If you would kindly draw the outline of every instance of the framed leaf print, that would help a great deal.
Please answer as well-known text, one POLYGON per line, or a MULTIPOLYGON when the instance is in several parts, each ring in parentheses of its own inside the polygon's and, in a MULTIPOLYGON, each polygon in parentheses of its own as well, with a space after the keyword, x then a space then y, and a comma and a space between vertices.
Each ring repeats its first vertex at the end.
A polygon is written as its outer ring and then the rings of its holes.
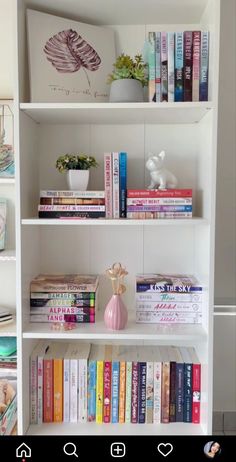
POLYGON ((28 9, 27 17, 30 84, 31 102, 105 102, 109 100, 109 86, 107 82, 107 78, 112 69, 115 57, 114 31, 107 27, 95 26, 28 9))

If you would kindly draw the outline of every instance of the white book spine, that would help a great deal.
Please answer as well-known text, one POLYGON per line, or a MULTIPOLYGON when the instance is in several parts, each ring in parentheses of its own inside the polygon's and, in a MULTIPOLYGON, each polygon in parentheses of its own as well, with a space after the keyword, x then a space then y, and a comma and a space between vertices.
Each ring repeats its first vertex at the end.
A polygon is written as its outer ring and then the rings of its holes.
POLYGON ((38 424, 42 424, 43 420, 43 357, 38 357, 38 387, 37 398, 38 404, 37 402, 38 414, 38 420, 37 418, 38 424))
POLYGON ((168 47, 167 45, 168 51, 168 102, 174 102, 174 86, 175 82, 174 67, 174 58, 175 38, 175 33, 173 32, 168 32, 168 47))
POLYGON ((30 387, 31 407, 31 423, 36 425, 37 421, 37 415, 38 417, 37 408, 37 357, 33 357, 35 358, 31 358, 31 376, 30 381, 31 379, 30 387))
POLYGON ((64 378, 63 397, 63 421, 66 423, 70 422, 70 360, 68 359, 64 359, 64 367, 63 374, 64 378))
POLYGON ((77 422, 77 407, 78 399, 77 394, 78 374, 78 360, 74 359, 71 359, 70 362, 70 422, 74 423, 77 422))
POLYGON ((115 219, 119 218, 119 153, 115 152, 112 153, 113 163, 113 176, 112 174, 113 182, 113 218, 115 218, 115 219))
POLYGON ((147 362, 147 368, 146 389, 146 423, 153 423, 153 419, 154 399, 154 363, 152 362, 147 362))
POLYGON ((185 313, 185 312, 194 314, 195 313, 201 313, 202 309, 202 305, 201 303, 175 302, 155 302, 141 301, 137 301, 136 304, 136 310, 139 312, 153 312, 157 313, 162 312, 170 312, 174 311, 180 313, 185 313))
POLYGON ((87 420, 87 360, 85 359, 80 359, 78 362, 79 376, 78 381, 79 385, 78 406, 78 421, 82 423, 86 422, 87 420))
POLYGON ((162 370, 162 366, 161 362, 154 362, 154 376, 153 374, 154 380, 154 396, 153 417, 153 423, 155 424, 159 424, 161 420, 161 382, 162 370))
POLYGON ((140 312, 136 311, 136 322, 144 323, 175 324, 201 324, 202 320, 202 313, 193 313, 162 312, 140 312))
POLYGON ((136 301, 139 302, 163 302, 165 303, 170 302, 168 303, 179 302, 198 303, 198 304, 202 302, 203 300, 203 293, 183 293, 185 294, 179 293, 160 293, 152 292, 154 293, 148 292, 139 292, 141 293, 136 293, 136 301))

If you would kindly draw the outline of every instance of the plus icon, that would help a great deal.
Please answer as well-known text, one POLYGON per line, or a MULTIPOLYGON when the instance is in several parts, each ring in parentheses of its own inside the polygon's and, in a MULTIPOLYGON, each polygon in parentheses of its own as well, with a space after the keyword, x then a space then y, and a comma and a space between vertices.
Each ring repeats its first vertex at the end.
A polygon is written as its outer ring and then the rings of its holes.
POLYGON ((126 453, 126 448, 124 443, 120 442, 114 442, 116 443, 112 443, 111 446, 110 450, 111 452, 111 456, 116 458, 119 457, 124 457, 126 453))

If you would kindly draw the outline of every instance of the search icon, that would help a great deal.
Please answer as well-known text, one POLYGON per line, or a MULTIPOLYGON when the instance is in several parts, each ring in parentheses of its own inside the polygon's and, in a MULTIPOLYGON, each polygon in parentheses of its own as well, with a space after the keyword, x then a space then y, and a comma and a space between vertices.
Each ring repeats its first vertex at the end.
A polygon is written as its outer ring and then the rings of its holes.
POLYGON ((75 444, 71 442, 69 442, 65 444, 63 448, 64 453, 69 456, 73 456, 73 455, 77 457, 78 459, 78 454, 76 452, 77 449, 75 444))

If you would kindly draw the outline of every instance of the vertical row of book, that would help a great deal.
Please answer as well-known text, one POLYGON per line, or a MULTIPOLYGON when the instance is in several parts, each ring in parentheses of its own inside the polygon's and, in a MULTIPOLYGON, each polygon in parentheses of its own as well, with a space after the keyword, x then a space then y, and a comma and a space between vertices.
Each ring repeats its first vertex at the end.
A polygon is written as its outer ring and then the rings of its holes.
POLYGON ((157 102, 208 101, 209 42, 209 31, 187 31, 183 32, 149 32, 149 102, 157 102))
POLYGON ((106 218, 126 218, 126 200, 127 178, 127 152, 111 152, 104 154, 104 173, 105 195, 105 202, 106 218))

